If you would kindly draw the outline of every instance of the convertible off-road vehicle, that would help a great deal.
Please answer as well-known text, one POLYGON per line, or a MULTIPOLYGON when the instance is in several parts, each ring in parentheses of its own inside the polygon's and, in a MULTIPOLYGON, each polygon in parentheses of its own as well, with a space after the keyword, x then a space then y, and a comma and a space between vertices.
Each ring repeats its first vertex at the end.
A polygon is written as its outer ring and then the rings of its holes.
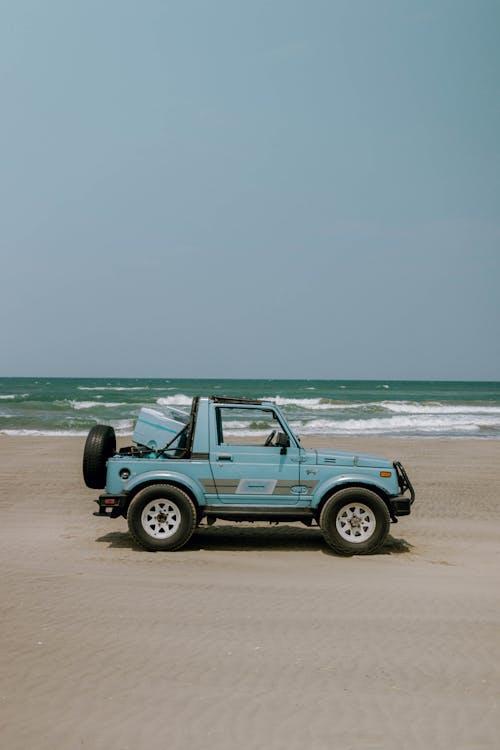
POLYGON ((196 527, 204 520, 210 525, 218 519, 236 521, 302 522, 307 525, 319 525, 328 544, 340 555, 369 554, 382 545, 387 536, 391 522, 410 513, 415 493, 405 470, 400 462, 372 456, 304 449, 277 405, 272 402, 216 397, 195 397, 190 414, 171 408, 162 412, 145 408, 140 411, 133 437, 134 446, 117 449, 113 427, 98 424, 90 430, 84 450, 83 473, 87 487, 106 490, 97 501, 100 510, 94 515, 127 518, 131 535, 138 544, 149 551, 176 550, 186 544, 196 527), (265 437, 238 437, 234 430, 242 421, 265 437))

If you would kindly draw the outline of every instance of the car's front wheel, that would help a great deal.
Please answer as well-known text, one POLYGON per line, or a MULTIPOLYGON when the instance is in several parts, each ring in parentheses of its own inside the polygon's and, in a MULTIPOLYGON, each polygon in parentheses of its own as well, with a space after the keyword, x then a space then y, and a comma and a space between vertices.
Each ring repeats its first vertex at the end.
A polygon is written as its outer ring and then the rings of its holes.
POLYGON ((390 526, 390 518, 388 508, 382 499, 374 492, 362 487, 352 487, 339 491, 330 497, 323 506, 320 516, 320 525, 325 539, 332 549, 339 554, 346 556, 360 554, 370 554, 377 550, 384 542, 388 534, 390 526))
POLYGON ((189 496, 182 490, 176 486, 165 484, 150 485, 137 493, 130 504, 127 515, 129 530, 134 540, 143 548, 150 551, 174 551, 185 545, 190 538, 197 524, 197 515, 195 505, 189 496))

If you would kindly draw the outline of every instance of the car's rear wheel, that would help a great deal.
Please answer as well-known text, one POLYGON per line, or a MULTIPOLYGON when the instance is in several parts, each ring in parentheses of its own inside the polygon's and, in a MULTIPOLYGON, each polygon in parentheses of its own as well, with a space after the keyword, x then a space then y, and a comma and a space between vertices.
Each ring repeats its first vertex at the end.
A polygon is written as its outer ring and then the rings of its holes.
POLYGON ((83 475, 85 483, 88 487, 95 489, 101 489, 105 487, 106 481, 106 466, 108 459, 116 452, 116 438, 114 429, 110 426, 104 425, 95 425, 89 432, 84 448, 83 461, 83 475))
POLYGON ((174 551, 186 544, 193 532, 197 524, 197 514, 195 506, 190 497, 182 490, 176 486, 165 484, 150 485, 137 493, 130 504, 127 515, 129 530, 135 541, 143 548, 150 551, 174 551))
POLYGON ((328 499, 322 509, 320 516, 320 525, 325 539, 332 549, 339 554, 347 556, 358 554, 370 554, 377 550, 384 542, 388 534, 390 526, 390 518, 388 508, 382 499, 374 492, 362 487, 351 487, 337 492, 328 499))

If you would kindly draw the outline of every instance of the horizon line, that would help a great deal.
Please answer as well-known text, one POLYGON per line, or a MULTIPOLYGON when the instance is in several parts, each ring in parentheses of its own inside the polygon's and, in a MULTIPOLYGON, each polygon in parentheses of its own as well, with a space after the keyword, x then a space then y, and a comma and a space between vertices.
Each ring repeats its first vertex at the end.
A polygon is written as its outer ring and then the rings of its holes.
POLYGON ((500 383, 500 380, 485 378, 450 379, 445 377, 419 378, 387 378, 353 377, 349 378, 335 377, 331 378, 319 377, 231 377, 208 376, 198 377, 174 376, 140 376, 118 375, 53 375, 0 375, 0 380, 15 379, 60 379, 89 380, 189 380, 210 381, 214 380, 223 381, 271 381, 292 382, 296 381, 349 382, 428 382, 469 383, 500 383))

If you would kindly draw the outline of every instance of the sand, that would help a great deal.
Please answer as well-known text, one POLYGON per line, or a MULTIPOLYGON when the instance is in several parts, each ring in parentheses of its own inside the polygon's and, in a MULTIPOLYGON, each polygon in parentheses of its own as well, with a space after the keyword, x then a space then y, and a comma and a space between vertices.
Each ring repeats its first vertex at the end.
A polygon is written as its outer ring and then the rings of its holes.
POLYGON ((305 443, 374 452, 403 460, 418 491, 413 515, 393 526, 389 542, 378 555, 345 559, 331 554, 318 530, 295 525, 273 527, 223 524, 197 531, 187 549, 166 555, 141 552, 130 540, 125 521, 93 517, 95 492, 83 487, 80 468, 83 440, 76 438, 0 438, 1 594, 0 746, 6 750, 141 749, 322 750, 487 749, 500 747, 500 441, 309 438, 305 443))

